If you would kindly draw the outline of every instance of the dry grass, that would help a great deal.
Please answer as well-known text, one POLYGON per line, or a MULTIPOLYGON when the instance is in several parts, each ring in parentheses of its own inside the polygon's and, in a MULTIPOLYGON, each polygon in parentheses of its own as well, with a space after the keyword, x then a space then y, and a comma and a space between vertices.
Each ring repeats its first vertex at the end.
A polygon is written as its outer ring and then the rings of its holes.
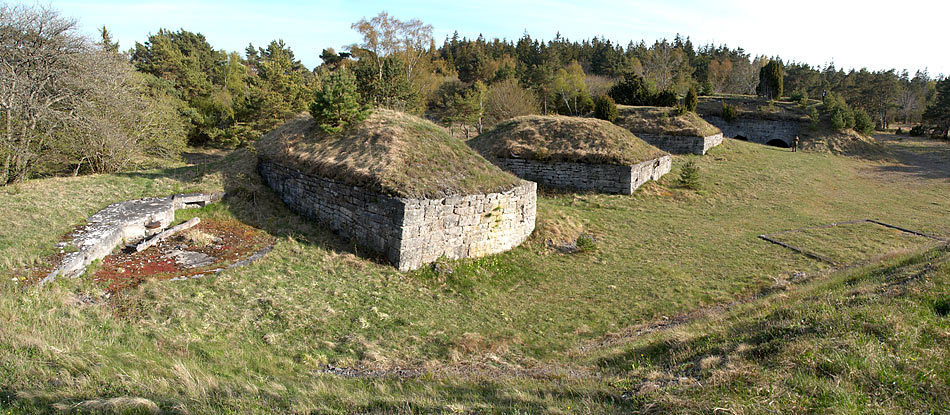
POLYGON ((205 247, 212 244, 216 238, 214 235, 203 231, 199 229, 191 229, 182 235, 186 243, 192 246, 201 247, 205 247))
POLYGON ((704 120, 694 112, 688 112, 682 115, 676 115, 674 109, 663 107, 631 106, 618 106, 619 114, 617 123, 635 134, 647 134, 681 136, 695 136, 704 137, 721 133, 719 129, 704 120))
POLYGON ((801 146, 804 150, 851 156, 856 156, 876 160, 883 160, 891 158, 886 148, 872 138, 851 130, 841 131, 834 131, 828 128, 819 128, 812 130, 802 128, 801 146))
POLYGON ((489 163, 459 140, 452 137, 444 130, 433 123, 411 115, 378 108, 367 120, 339 134, 330 135, 320 130, 309 115, 302 115, 267 134, 258 142, 257 149, 262 158, 282 163, 305 172, 391 195, 406 197, 439 197, 458 194, 486 193, 507 190, 519 183, 518 179, 489 163))
MULTIPOLYGON (((721 116, 723 102, 736 107, 738 118, 743 119, 776 120, 807 121, 808 116, 806 111, 793 102, 785 101, 774 101, 770 104, 766 99, 752 95, 719 95, 715 96, 700 97, 696 113, 708 116, 721 116)), ((821 102, 812 100, 809 105, 817 105, 821 102)))
POLYGON ((662 156, 666 153, 654 147, 622 128, 603 120, 560 116, 522 116, 500 123, 493 129, 469 141, 471 146, 487 157, 510 158, 520 158, 544 161, 558 161, 621 165, 631 165, 662 156))

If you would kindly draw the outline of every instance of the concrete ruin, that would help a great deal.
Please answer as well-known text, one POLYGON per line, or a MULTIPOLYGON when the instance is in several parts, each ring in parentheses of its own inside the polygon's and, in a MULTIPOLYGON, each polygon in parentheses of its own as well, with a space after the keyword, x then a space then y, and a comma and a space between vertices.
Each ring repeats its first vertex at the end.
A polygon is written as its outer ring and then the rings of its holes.
POLYGON ((167 197, 138 199, 112 204, 88 218, 87 223, 71 234, 72 240, 59 245, 64 254, 60 264, 40 281, 41 285, 51 282, 58 276, 75 278, 82 275, 88 265, 109 255, 117 246, 134 242, 159 233, 171 224, 178 209, 198 208, 222 199, 224 193, 196 194, 181 194, 167 197))

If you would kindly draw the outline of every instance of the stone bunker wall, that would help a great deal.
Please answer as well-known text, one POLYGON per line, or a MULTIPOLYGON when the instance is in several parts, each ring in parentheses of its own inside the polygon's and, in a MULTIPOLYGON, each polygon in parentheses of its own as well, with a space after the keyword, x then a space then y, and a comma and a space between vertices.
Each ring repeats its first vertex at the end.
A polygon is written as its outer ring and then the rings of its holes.
POLYGON ((684 136, 662 135, 635 133, 637 137, 660 149, 673 154, 690 154, 703 155, 710 149, 721 144, 724 135, 721 133, 705 137, 695 136, 684 136))
POLYGON ((793 120, 768 120, 741 118, 728 122, 718 116, 704 116, 703 118, 720 129, 726 137, 734 138, 739 137, 746 139, 747 141, 765 144, 775 139, 783 140, 790 147, 794 142, 794 138, 800 134, 801 128, 801 122, 793 120))
POLYGON ((359 187, 343 184, 323 177, 313 176, 279 164, 262 160, 259 164, 260 173, 264 180, 292 210, 304 216, 321 222, 340 235, 349 239, 359 246, 385 256, 401 271, 416 269, 443 256, 449 259, 483 256, 512 249, 525 241, 535 228, 537 195, 535 183, 524 182, 507 192, 448 197, 437 199, 415 199, 391 197, 359 187))
POLYGON ((534 181, 544 186, 565 189, 585 191, 594 191, 606 193, 630 194, 637 188, 649 180, 656 180, 671 170, 672 157, 667 155, 662 157, 633 165, 611 165, 565 162, 547 162, 523 159, 501 158, 491 160, 497 165, 523 179, 534 181))

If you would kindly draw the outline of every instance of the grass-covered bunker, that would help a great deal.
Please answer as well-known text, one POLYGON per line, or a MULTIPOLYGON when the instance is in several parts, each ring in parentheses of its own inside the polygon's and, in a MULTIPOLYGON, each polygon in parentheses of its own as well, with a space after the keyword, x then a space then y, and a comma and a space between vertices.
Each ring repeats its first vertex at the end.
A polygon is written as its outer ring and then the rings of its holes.
POLYGON ((675 109, 663 107, 618 106, 619 117, 616 122, 640 138, 661 149, 674 154, 692 154, 703 155, 711 148, 721 144, 723 137, 722 131, 707 122, 694 112, 687 112, 683 114, 677 115, 675 109))
POLYGON ((493 162, 520 177, 550 187, 566 189, 609 193, 630 194, 648 180, 655 180, 670 171, 671 165, 670 155, 641 140, 628 131, 609 122, 596 119, 559 116, 522 116, 500 123, 494 128, 469 141, 469 145, 493 162))
POLYGON ((264 136, 258 143, 259 170, 265 182, 296 212, 325 224, 331 229, 362 247, 384 255, 401 271, 416 269, 443 256, 450 259, 482 256, 511 249, 522 243, 534 229, 536 213, 536 184, 521 180, 499 169, 436 125, 418 117, 378 108, 368 119, 337 134, 324 134, 309 115, 300 116, 264 136))

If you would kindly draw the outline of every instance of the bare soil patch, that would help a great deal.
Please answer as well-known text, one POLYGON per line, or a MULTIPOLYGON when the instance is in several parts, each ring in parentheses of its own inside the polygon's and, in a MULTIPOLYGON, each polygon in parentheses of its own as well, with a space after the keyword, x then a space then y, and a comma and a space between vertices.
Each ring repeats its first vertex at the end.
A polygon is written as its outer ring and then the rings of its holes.
POLYGON ((94 281, 107 285, 107 291, 116 292, 135 286, 148 279, 168 280, 172 279, 193 278, 220 271, 231 265, 251 256, 258 251, 272 245, 274 238, 254 228, 232 220, 207 220, 200 223, 190 230, 163 241, 141 252, 127 252, 121 249, 103 259, 101 267, 93 274, 94 281))

